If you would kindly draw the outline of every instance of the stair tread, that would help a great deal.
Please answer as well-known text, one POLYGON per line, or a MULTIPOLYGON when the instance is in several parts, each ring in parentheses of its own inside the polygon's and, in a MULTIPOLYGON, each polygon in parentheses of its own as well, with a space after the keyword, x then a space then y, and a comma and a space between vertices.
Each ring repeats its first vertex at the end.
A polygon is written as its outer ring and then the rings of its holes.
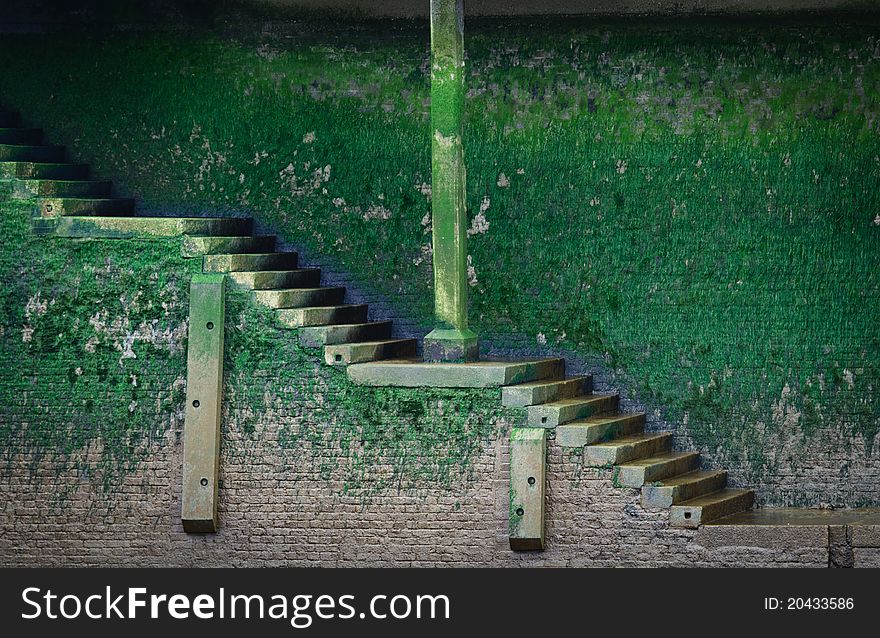
MULTIPOLYGON (((326 290, 330 291, 335 290, 343 290, 346 288, 339 286, 313 286, 311 287, 293 287, 277 288, 261 289, 254 292, 263 293, 278 293, 290 291, 303 292, 312 292, 322 290, 326 290)), ((294 270, 289 270, 287 271, 238 271, 241 272, 297 272, 294 270)), ((309 308, 318 307, 335 307, 333 306, 309 306, 309 308)), ((279 310, 297 309, 299 308, 279 308, 279 310)))
POLYGON ((724 489, 704 495, 676 504, 676 507, 704 507, 753 492, 751 489, 725 488, 724 489))
POLYGON ((541 380, 512 385, 505 387, 512 388, 534 388, 550 386, 552 385, 582 380, 590 379, 592 375, 575 375, 577 376, 572 376, 553 379, 541 380))
POLYGON ((697 470, 666 478, 655 482, 655 487, 674 487, 709 479, 721 475, 726 474, 726 470, 697 470))
POLYGON ((590 447, 617 447, 647 441, 665 438, 670 438, 671 434, 667 432, 651 432, 632 435, 628 435, 609 441, 592 444, 590 447))
MULTIPOLYGON (((238 274, 285 274, 290 273, 313 272, 321 270, 317 267, 308 267, 304 268, 287 269, 277 270, 271 270, 245 271, 238 271, 238 274)), ((277 290, 284 290, 289 288, 280 288, 276 289, 265 289, 266 291, 277 290)))
MULTIPOLYGON (((304 327, 304 329, 319 330, 324 330, 336 328, 352 328, 369 326, 381 324, 391 324, 393 320, 377 320, 375 321, 348 323, 341 323, 318 326, 310 326, 304 327)), ((357 342, 361 344, 365 342, 357 342)), ((313 306, 308 308, 314 308, 313 306)))
POLYGON ((618 392, 609 392, 607 393, 592 393, 554 401, 543 404, 539 407, 547 408, 564 407, 586 403, 611 397, 617 396, 618 392))
POLYGON ((671 452, 663 454, 639 459, 630 460, 620 464, 620 467, 642 467, 672 462, 682 459, 699 456, 698 452, 671 452))
MULTIPOLYGON (((382 345, 409 342, 416 342, 417 340, 413 338, 391 338, 387 339, 353 342, 346 342, 338 344, 333 344, 332 347, 337 348, 348 346, 365 346, 382 345)), ((394 359, 398 361, 401 359, 394 359)))
POLYGON ((620 413, 612 415, 597 415, 581 419, 574 420, 564 424, 566 426, 582 426, 586 427, 600 425, 644 416, 645 412, 637 412, 635 413, 620 413))

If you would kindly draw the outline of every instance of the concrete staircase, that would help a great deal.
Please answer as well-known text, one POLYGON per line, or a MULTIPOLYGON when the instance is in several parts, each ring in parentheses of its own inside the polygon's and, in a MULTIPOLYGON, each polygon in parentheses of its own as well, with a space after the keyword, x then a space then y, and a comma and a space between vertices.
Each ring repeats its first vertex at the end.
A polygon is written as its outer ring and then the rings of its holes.
POLYGON ((363 385, 417 387, 499 388, 502 406, 524 409, 523 427, 555 431, 556 445, 583 449, 587 465, 609 469, 617 487, 640 489, 644 508, 669 508, 672 526, 691 528, 753 507, 753 491, 727 488, 727 472, 701 469, 699 453, 674 451, 671 433, 645 431, 645 414, 620 413, 617 393, 593 393, 591 376, 566 376, 564 360, 558 358, 431 365, 416 358, 416 339, 394 338, 392 321, 370 320, 367 305, 345 303, 345 288, 321 285, 321 269, 302 267, 296 253, 277 250, 275 236, 254 234, 251 218, 137 216, 132 199, 113 197, 110 182, 90 180, 88 166, 65 161, 64 147, 43 145, 41 130, 23 127, 17 114, 0 110, 0 179, 12 179, 14 196, 35 200, 35 227, 62 237, 118 239, 152 237, 180 237, 184 257, 203 259, 203 271, 228 273, 230 280, 252 291, 257 301, 275 310, 280 324, 296 331, 304 346, 322 348, 326 364, 346 367, 350 380, 363 385))

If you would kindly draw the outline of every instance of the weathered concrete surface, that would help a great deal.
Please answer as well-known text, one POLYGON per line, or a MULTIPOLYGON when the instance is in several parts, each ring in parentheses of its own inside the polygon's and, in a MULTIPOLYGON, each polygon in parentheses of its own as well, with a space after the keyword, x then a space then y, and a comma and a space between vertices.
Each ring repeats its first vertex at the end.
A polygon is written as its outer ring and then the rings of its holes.
POLYGON ((185 218, 175 217, 85 217, 70 216, 59 219, 56 231, 57 236, 75 238, 86 238, 90 237, 110 239, 127 239, 141 236, 170 237, 190 234, 195 235, 222 235, 245 234, 251 231, 254 222, 249 218, 221 218, 199 217, 185 218))
POLYGON ((187 389, 183 460, 183 483, 181 517, 184 530, 188 532, 215 532, 218 524, 218 490, 221 411, 223 391, 223 360, 225 305, 225 276, 221 274, 198 274, 193 276, 190 292, 190 308, 187 362, 187 389))
POLYGON ((547 431, 543 428, 512 428, 510 438, 510 479, 509 535, 511 550, 543 550, 545 545, 544 525, 545 503, 545 477, 547 431))
POLYGON ((830 510, 791 508, 762 508, 742 512, 719 519, 700 528, 695 539, 699 543, 708 548, 735 547, 752 547, 767 550, 786 548, 813 548, 826 554, 829 568, 880 567, 880 510, 873 508, 830 510))
POLYGON ((430 0, 431 44, 431 131, 432 167, 432 250, 434 285, 434 309, 437 326, 424 338, 424 356, 426 361, 443 362, 476 361, 479 356, 479 347, 476 335, 468 327, 468 290, 466 178, 463 144, 464 100, 465 93, 464 12, 462 0, 430 0))
POLYGON ((546 359, 526 359, 515 361, 499 361, 487 360, 465 363, 429 363, 417 360, 394 360, 352 365, 347 370, 348 377, 356 383, 363 385, 412 387, 461 388, 497 387, 545 378, 552 378, 564 373, 564 360, 556 358, 546 359))

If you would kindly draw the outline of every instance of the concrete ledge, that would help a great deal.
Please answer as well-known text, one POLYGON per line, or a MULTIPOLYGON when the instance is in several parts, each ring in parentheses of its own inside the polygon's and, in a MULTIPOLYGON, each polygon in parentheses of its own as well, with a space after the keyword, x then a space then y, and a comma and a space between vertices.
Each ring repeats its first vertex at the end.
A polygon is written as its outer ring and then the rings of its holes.
POLYGON ((485 360, 466 363, 429 363, 419 360, 390 360, 352 365, 347 368, 347 374, 352 381, 360 385, 412 387, 483 388, 496 387, 561 376, 564 372, 564 359, 553 358, 549 359, 526 359, 515 361, 485 360))

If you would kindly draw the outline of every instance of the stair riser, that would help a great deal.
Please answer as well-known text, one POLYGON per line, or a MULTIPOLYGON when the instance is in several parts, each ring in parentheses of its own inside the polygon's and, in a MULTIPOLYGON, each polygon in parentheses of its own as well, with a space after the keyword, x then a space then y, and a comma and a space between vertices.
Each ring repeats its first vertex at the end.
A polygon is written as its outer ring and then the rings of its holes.
POLYGON ((528 408, 528 426, 533 427, 542 427, 551 428, 575 420, 616 411, 618 407, 619 399, 618 395, 609 395, 588 402, 566 406, 539 405, 528 408))
POLYGON ((40 216, 48 218, 54 218, 68 216, 129 216, 134 214, 134 201, 127 199, 108 199, 104 200, 96 199, 73 199, 41 198, 39 202, 40 216))
POLYGON ((78 180, 17 180, 13 187, 13 197, 26 199, 32 197, 61 198, 109 198, 111 191, 111 182, 98 182, 78 180))
POLYGON ((670 526, 681 528, 695 529, 702 525, 718 519, 722 517, 751 508, 754 502, 754 492, 748 491, 737 496, 708 506, 692 507, 685 505, 673 505, 670 511, 670 526))
POLYGON ((333 326, 306 328, 300 329, 300 341, 306 347, 316 347, 362 341, 370 341, 386 339, 390 338, 392 328, 391 321, 354 326, 333 326))
POLYGON ((39 129, 17 128, 5 127, 0 124, 0 144, 29 145, 36 145, 41 143, 42 139, 42 131, 39 129))
POLYGON ((641 492, 641 502, 643 507, 647 509, 654 508, 667 508, 684 501, 698 497, 724 488, 726 484, 726 471, 716 475, 704 478, 699 481, 675 486, 658 486, 644 485, 641 492))
POLYGON ((671 436, 667 436, 638 442, 633 444, 610 447, 598 446, 586 446, 585 451, 585 461, 588 466, 601 467, 618 464, 637 459, 662 454, 670 451, 672 442, 671 436))
POLYGON ((63 147, 47 146, 11 145, 0 143, 0 161, 29 162, 64 162, 65 153, 63 147))
POLYGON ((278 314, 279 320, 287 326, 293 328, 325 326, 337 324, 350 324, 363 323, 367 322, 368 309, 366 305, 360 305, 351 307, 323 307, 292 309, 279 309, 278 314))
POLYGON ((329 365, 339 366, 388 359, 402 358, 415 356, 417 347, 416 340, 410 339, 405 341, 386 344, 350 344, 330 345, 325 347, 324 352, 325 362, 329 365))
POLYGON ((319 269, 304 269, 298 270, 275 272, 271 271, 255 272, 235 272, 230 274, 234 281, 240 285, 256 290, 263 290, 289 288, 316 288, 320 286, 321 273, 319 269))
POLYGON ((73 180, 84 179, 88 176, 89 170, 87 165, 73 164, 68 164, 20 162, 0 162, 0 178, 73 180))
POLYGON ((692 471, 698 468, 699 460, 699 454, 693 454, 666 462, 648 466, 619 466, 614 469, 614 478, 615 484, 624 487, 640 488, 647 483, 692 471))
POLYGON ((556 428, 556 444, 562 447, 580 447, 610 440, 622 436, 644 432, 645 420, 645 414, 639 414, 623 420, 592 425, 564 424, 556 428))
POLYGON ((502 405, 506 407, 523 407, 551 402, 584 394, 592 393, 592 377, 586 377, 581 379, 567 380, 552 384, 544 385, 532 388, 513 386, 507 386, 502 389, 502 405))
POLYGON ((330 288, 319 288, 315 289, 292 289, 280 291, 271 290, 263 291, 257 290, 254 294, 259 302, 271 308, 277 309, 292 308, 298 308, 310 306, 329 306, 342 304, 345 293, 344 289, 330 288))
POLYGON ((182 255, 187 258, 192 258, 210 254, 220 254, 235 253, 239 254, 254 253, 265 253, 273 251, 275 246, 275 236, 266 236, 264 237, 186 237, 182 246, 182 255))
POLYGON ((293 270, 297 268, 297 253, 273 253, 265 255, 207 255, 204 259, 204 271, 209 272, 226 272, 272 270, 293 270))

